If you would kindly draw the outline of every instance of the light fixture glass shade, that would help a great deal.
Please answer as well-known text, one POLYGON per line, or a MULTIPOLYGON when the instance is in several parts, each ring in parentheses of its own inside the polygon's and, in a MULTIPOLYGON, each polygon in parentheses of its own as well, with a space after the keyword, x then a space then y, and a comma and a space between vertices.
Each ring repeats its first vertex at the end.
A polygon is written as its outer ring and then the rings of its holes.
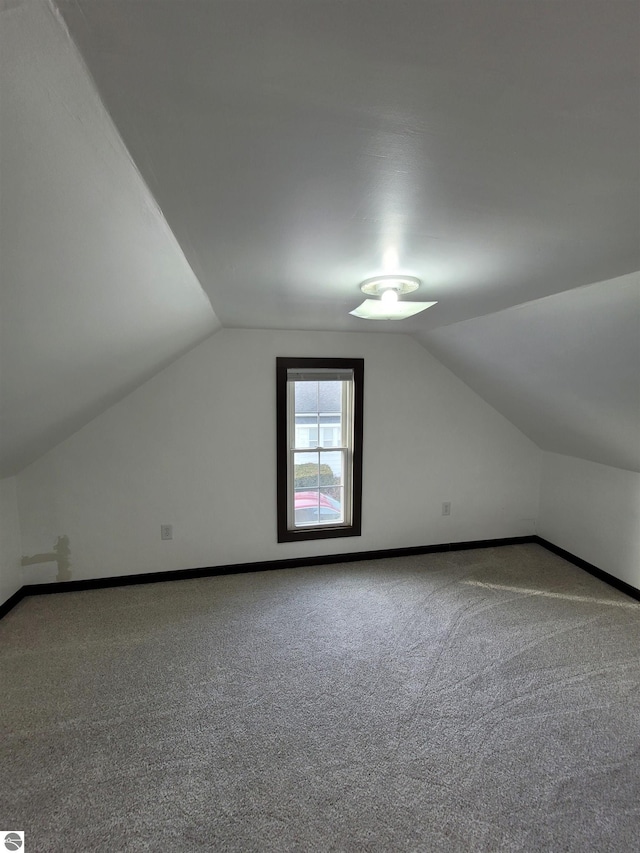
POLYGON ((349 313, 354 316, 365 319, 376 320, 396 320, 405 319, 423 311, 438 303, 436 302, 383 302, 382 300, 370 299, 366 299, 361 305, 349 313))
POLYGON ((419 279, 412 276, 386 275, 368 279, 361 283, 360 288, 367 296, 381 296, 390 289, 394 291, 399 295, 405 295, 413 292, 418 289, 421 283, 419 279))

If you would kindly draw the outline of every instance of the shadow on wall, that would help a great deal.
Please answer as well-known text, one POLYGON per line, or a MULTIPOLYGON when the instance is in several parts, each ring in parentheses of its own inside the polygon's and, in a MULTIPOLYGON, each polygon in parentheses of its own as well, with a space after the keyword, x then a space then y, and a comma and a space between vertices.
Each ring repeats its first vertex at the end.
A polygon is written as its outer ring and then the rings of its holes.
POLYGON ((71 579, 70 562, 70 551, 69 536, 63 535, 58 537, 51 553, 43 553, 30 556, 23 556, 21 562, 23 567, 44 563, 57 562, 57 570, 56 581, 67 581, 71 579))

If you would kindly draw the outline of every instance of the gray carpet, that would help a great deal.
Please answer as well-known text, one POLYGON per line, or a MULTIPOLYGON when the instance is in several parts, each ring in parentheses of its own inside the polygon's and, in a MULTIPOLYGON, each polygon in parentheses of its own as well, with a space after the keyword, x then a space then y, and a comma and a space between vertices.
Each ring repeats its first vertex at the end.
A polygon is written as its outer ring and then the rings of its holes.
POLYGON ((0 826, 26 830, 26 851, 361 851, 637 851, 640 846, 640 605, 536 545, 527 545, 26 598, 0 624, 2 718, 0 826))

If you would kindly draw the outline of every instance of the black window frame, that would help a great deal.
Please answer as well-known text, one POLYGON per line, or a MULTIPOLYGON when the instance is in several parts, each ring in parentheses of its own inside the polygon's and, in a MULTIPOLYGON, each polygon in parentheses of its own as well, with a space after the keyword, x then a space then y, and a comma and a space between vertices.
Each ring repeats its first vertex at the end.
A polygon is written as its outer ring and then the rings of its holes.
POLYGON ((362 481, 364 394, 364 358, 354 358, 276 357, 276 368, 277 502, 277 539, 279 543, 323 539, 360 536, 362 524, 362 481), (288 442, 287 379, 288 371, 305 369, 348 370, 353 371, 353 439, 351 480, 352 486, 352 505, 351 524, 332 527, 289 529, 287 516, 288 504, 288 463, 289 449, 288 442))

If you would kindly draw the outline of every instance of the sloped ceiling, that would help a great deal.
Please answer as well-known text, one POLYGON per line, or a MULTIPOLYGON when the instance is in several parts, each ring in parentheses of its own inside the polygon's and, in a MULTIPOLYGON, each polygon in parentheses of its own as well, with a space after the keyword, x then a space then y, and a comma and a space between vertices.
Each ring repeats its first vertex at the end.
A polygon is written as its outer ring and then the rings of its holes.
POLYGON ((2 142, 0 152, 1 186, 1 273, 0 476, 12 474, 61 440, 220 326, 209 301, 128 154, 99 99, 74 45, 51 7, 41 2, 4 3, 1 16, 2 142))
POLYGON ((544 449, 634 471, 640 471, 640 273, 636 273, 552 296, 500 312, 419 334, 419 338, 428 350, 544 449))
POLYGON ((157 200, 224 326, 308 329, 416 331, 438 327, 639 269, 640 30, 638 0, 536 0, 532 3, 503 0, 361 0, 314 2, 283 0, 58 0, 58 5, 129 151, 157 200), (414 274, 427 284, 414 298, 438 301, 438 305, 399 326, 356 319, 348 314, 363 299, 357 285, 366 277, 387 271, 414 274))
POLYGON ((0 0, 5 41, 3 80, 3 325, 2 435, 9 472, 40 453, 218 326, 410 332, 544 447, 633 469, 638 464, 631 427, 637 332, 633 320, 639 296, 625 276, 640 269, 640 12, 637 0, 538 0, 529 4, 495 0, 357 0, 315 3, 293 0, 0 0), (357 283, 374 274, 414 274, 425 282, 414 298, 439 301, 434 308, 401 323, 362 321, 348 314, 362 299, 357 283))

